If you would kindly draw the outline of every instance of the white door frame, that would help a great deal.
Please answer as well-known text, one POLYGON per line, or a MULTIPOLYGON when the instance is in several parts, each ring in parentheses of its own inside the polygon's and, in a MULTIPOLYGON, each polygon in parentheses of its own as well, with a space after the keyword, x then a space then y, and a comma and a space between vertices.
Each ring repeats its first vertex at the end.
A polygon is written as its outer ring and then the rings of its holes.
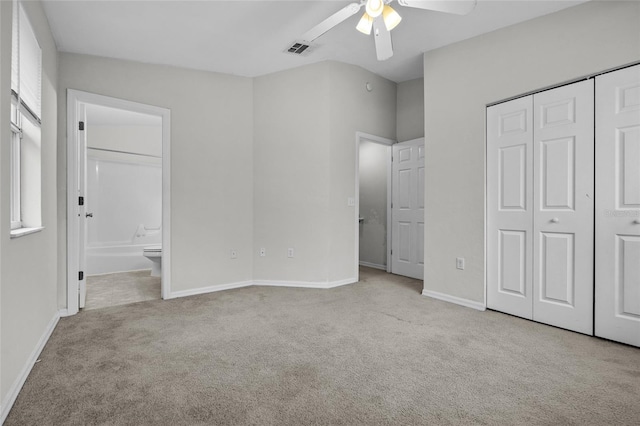
POLYGON ((162 118, 162 237, 163 251, 161 283, 161 295, 164 300, 170 298, 171 279, 170 209, 170 109, 163 108, 72 89, 67 89, 67 96, 67 315, 73 315, 79 312, 78 299, 79 284, 78 275, 79 243, 77 230, 79 226, 78 204, 77 193, 78 155, 77 142, 78 138, 79 106, 83 104, 97 105, 121 109, 158 116, 162 118))
POLYGON ((391 195, 392 187, 391 176, 392 172, 391 151, 391 146, 397 142, 393 140, 361 132, 356 132, 355 145, 355 214, 354 212, 356 226, 355 227, 355 267, 354 276, 359 280, 359 205, 359 187, 360 183, 359 178, 359 149, 361 141, 366 140, 384 145, 389 147, 389 153, 387 161, 387 245, 386 268, 386 272, 391 272, 391 222, 391 195))

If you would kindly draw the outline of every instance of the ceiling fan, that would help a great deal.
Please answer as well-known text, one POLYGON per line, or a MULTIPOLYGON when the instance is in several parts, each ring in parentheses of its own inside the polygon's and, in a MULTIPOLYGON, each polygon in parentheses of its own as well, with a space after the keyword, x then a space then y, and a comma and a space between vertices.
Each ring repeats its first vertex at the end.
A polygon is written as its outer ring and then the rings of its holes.
MULTIPOLYGON (((378 61, 383 61, 393 56, 393 51, 390 31, 398 25, 402 18, 389 4, 395 0, 360 0, 360 2, 351 3, 327 18, 301 36, 304 42, 309 43, 360 11, 364 5, 366 11, 355 28, 359 31, 368 35, 373 31, 377 57, 378 61)), ((436 11, 461 15, 465 15, 473 10, 478 0, 397 0, 398 4, 405 7, 436 11)))

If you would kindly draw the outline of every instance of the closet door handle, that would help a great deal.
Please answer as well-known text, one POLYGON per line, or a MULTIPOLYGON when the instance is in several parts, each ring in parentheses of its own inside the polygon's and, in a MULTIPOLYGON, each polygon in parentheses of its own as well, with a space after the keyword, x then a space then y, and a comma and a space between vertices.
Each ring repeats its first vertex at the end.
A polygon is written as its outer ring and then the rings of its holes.
POLYGON ((86 213, 85 217, 89 218, 87 217, 93 217, 93 213, 86 213))
POLYGON ((559 223, 559 218, 555 217, 551 219, 551 222, 554 223, 559 223))
POLYGON ((640 219, 635 219, 632 223, 637 225, 640 224, 640 219))

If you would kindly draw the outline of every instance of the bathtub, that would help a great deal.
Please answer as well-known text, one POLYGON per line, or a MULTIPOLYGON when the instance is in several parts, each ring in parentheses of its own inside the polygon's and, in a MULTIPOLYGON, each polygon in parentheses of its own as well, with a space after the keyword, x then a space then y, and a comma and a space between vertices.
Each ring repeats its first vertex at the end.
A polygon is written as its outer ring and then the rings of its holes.
POLYGON ((94 214, 87 222, 86 244, 85 248, 86 260, 85 274, 90 275, 146 269, 152 269, 152 262, 142 255, 144 247, 162 243, 161 229, 162 203, 162 171, 160 159, 142 156, 124 153, 104 152, 98 149, 87 148, 87 196, 85 202, 88 210, 94 214))
POLYGON ((150 269, 152 265, 150 261, 143 256, 143 248, 150 244, 130 244, 126 245, 97 247, 86 247, 86 275, 92 275, 128 271, 150 269))

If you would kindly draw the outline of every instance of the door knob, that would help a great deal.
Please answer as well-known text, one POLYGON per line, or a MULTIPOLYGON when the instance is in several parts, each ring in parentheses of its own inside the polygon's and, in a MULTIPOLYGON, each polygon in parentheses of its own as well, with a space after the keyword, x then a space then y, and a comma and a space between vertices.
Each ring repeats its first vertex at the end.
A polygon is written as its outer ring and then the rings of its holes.
POLYGON ((640 224, 640 219, 635 219, 633 222, 633 224, 640 224))
POLYGON ((559 223, 559 218, 555 217, 551 219, 551 222, 554 223, 559 223))
POLYGON ((85 216, 88 217, 93 217, 93 213, 86 213, 85 216))

